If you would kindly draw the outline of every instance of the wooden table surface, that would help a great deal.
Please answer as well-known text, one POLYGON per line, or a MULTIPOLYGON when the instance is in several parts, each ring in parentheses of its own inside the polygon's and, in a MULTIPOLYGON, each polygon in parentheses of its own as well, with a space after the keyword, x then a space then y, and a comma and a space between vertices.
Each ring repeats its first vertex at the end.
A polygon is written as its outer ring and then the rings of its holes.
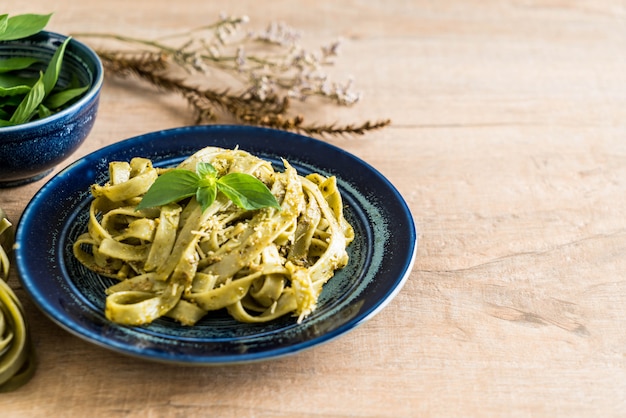
MULTIPOLYGON (((339 78, 351 76, 363 97, 355 107, 337 112, 327 107, 308 109, 313 120, 347 122, 390 117, 393 125, 360 137, 336 137, 325 139, 373 165, 397 187, 411 208, 420 237, 416 263, 401 293, 373 319, 338 339, 292 356, 255 364, 195 368, 158 364, 126 357, 77 338, 54 324, 29 301, 13 269, 9 282, 24 302, 40 363, 35 377, 19 391, 0 395, 1 417, 421 417, 432 416, 521 417, 626 416, 626 2, 605 0, 403 0, 238 1, 10 0, 3 2, 3 13, 55 13, 47 29, 65 33, 103 31, 149 37, 213 23, 220 12, 249 16, 251 28, 261 29, 271 22, 283 22, 299 30, 306 45, 319 45, 343 38, 342 50, 332 70, 339 78)), ((184 101, 140 83, 106 78, 98 118, 88 139, 68 162, 111 143, 146 132, 192 124, 192 116, 184 101)), ((0 204, 14 222, 47 178, 34 184, 0 191, 0 204)))

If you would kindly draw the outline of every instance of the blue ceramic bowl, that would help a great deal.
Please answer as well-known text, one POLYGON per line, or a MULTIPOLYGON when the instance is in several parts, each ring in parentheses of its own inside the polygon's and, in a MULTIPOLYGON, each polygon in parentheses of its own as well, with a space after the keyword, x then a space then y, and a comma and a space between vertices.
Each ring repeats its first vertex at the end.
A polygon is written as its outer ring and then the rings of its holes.
MULTIPOLYGON (((12 187, 35 181, 50 173, 55 166, 70 156, 84 141, 93 127, 97 112, 100 92, 103 81, 103 69, 101 61, 94 51, 79 41, 72 39, 67 46, 58 82, 60 86, 68 84, 75 76, 82 85, 90 85, 88 91, 78 100, 70 106, 50 116, 20 125, 0 127, 0 187, 12 187)), ((0 58, 7 58, 19 56, 36 57, 45 62, 49 62, 55 51, 67 37, 53 32, 44 31, 22 40, 0 42, 0 58)))

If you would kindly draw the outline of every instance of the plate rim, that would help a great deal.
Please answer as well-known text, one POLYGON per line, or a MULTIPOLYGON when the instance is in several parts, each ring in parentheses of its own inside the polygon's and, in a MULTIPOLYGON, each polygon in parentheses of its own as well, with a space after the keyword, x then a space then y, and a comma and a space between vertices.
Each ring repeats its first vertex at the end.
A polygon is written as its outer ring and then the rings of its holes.
MULTIPOLYGON (((243 125, 194 125, 150 132, 134 136, 102 147, 72 162, 46 182, 34 195, 26 206, 16 228, 16 242, 14 254, 18 271, 18 279, 34 304, 53 322, 72 334, 95 345, 106 348, 119 353, 152 361, 181 364, 208 365, 257 362, 292 355, 338 338, 368 321, 388 305, 401 290, 411 274, 417 253, 418 239, 415 223, 409 206, 395 186, 381 173, 367 162, 335 145, 318 139, 287 131, 243 125), (197 358, 193 356, 146 356, 115 341, 105 341, 93 338, 91 329, 86 331, 81 328, 72 327, 67 318, 62 318, 49 307, 43 294, 37 292, 36 279, 28 277, 28 259, 26 247, 21 245, 27 231, 28 223, 37 211, 36 204, 48 194, 75 170, 80 169, 81 165, 95 158, 122 152, 130 152, 138 145, 146 145, 147 140, 162 141, 173 136, 204 133, 210 135, 225 133, 229 135, 243 131, 273 137, 287 137, 277 144, 279 149, 273 155, 279 155, 285 140, 296 140, 310 146, 320 147, 348 158, 367 170, 378 179, 383 182, 396 199, 396 204, 401 208, 410 241, 407 250, 409 256, 404 261, 403 273, 398 277, 392 278, 392 283, 383 298, 379 299, 366 313, 349 320, 328 332, 310 339, 306 339, 296 344, 254 353, 249 355, 231 354, 226 356, 197 358)), ((265 148, 267 154, 273 151, 265 148)), ((198 149, 202 147, 211 145, 199 145, 198 149)))

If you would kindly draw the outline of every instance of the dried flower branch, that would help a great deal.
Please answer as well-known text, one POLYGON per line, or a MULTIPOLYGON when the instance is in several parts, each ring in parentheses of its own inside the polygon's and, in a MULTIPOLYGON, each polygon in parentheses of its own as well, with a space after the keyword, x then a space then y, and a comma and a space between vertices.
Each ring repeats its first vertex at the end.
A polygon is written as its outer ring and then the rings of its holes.
POLYGON ((390 125, 390 120, 368 121, 357 125, 315 124, 305 123, 304 115, 292 114, 291 100, 303 102, 314 96, 336 106, 352 106, 360 100, 360 94, 354 91, 352 79, 342 83, 332 82, 322 68, 332 64, 341 44, 337 42, 322 47, 316 52, 307 51, 298 44, 300 34, 284 24, 272 23, 262 32, 244 32, 243 27, 248 21, 247 17, 221 16, 215 23, 191 31, 162 38, 150 40, 105 33, 79 33, 72 36, 99 38, 117 41, 125 45, 126 49, 96 49, 108 73, 121 77, 135 76, 165 91, 176 93, 184 97, 196 114, 195 124, 216 122, 221 114, 229 115, 240 123, 269 127, 320 136, 329 135, 358 135, 390 125), (229 87, 217 89, 211 85, 225 86, 229 87), (139 49, 127 49, 136 45, 139 49))

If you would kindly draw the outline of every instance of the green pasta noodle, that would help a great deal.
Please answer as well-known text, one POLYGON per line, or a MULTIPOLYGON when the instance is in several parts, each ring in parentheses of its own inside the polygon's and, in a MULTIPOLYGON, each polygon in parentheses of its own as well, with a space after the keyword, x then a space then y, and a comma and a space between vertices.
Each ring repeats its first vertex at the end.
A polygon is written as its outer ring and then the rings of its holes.
POLYGON ((313 174, 302 176, 285 160, 283 172, 275 171, 270 163, 245 151, 208 147, 199 151, 178 165, 175 169, 194 170, 198 163, 210 163, 221 176, 231 173, 248 173, 266 185, 280 206, 251 210, 241 209, 220 192, 208 207, 202 208, 195 196, 157 207, 136 209, 142 197, 158 177, 172 169, 155 168, 146 158, 135 158, 128 162, 114 162, 109 165, 110 179, 105 185, 92 185, 93 200, 91 204, 87 232, 78 237, 73 246, 74 255, 87 269, 119 281, 106 290, 105 315, 112 321, 127 325, 144 325, 164 316, 170 317, 185 325, 193 325, 209 312, 223 309, 240 322, 266 322, 290 313, 300 322, 314 311, 323 285, 348 262, 347 247, 354 238, 353 229, 343 216, 343 204, 335 178, 313 174))

